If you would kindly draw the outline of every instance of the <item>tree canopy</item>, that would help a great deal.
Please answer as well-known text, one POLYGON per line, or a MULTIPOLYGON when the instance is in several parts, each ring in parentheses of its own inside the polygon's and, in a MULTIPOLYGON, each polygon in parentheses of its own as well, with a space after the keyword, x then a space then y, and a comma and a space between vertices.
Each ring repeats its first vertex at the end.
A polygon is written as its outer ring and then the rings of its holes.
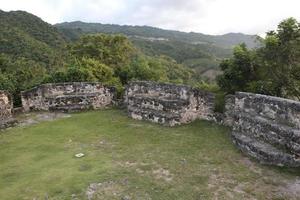
POLYGON ((247 49, 243 43, 234 49, 234 54, 232 58, 224 60, 220 65, 223 74, 218 77, 218 83, 221 89, 228 93, 232 93, 236 91, 246 91, 272 95, 281 97, 294 98, 300 99, 300 25, 294 18, 290 18, 281 22, 278 26, 276 31, 271 31, 267 33, 265 39, 262 40, 262 47, 253 50, 247 49))

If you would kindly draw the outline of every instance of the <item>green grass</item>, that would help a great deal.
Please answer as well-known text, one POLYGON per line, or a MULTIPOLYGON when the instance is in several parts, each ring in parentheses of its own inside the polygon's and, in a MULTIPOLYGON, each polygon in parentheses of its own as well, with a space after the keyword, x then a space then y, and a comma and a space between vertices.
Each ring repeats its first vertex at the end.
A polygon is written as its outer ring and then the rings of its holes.
POLYGON ((24 127, 13 128, 0 133, 0 200, 29 199, 71 199, 72 195, 78 199, 86 199, 86 190, 90 183, 103 183, 97 192, 97 199, 121 199, 126 195, 133 199, 161 199, 165 200, 184 199, 248 199, 252 198, 263 199, 277 197, 276 189, 283 186, 284 181, 289 181, 300 174, 297 170, 274 168, 260 165, 248 159, 237 150, 231 142, 228 129, 206 121, 197 121, 192 124, 171 128, 145 122, 136 121, 128 118, 124 112, 116 109, 105 110, 75 114, 71 117, 24 127), (84 158, 75 158, 75 153, 85 153, 84 158))

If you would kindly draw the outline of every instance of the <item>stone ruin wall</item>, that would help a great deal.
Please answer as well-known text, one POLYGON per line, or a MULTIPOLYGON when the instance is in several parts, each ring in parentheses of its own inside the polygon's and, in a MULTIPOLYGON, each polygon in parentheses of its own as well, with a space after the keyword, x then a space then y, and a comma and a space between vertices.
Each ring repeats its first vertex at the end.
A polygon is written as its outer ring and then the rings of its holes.
POLYGON ((0 120, 3 121, 8 119, 12 117, 12 100, 10 95, 5 91, 0 90, 0 120))
MULTIPOLYGON (((225 100, 225 112, 222 120, 222 124, 232 127, 232 138, 234 143, 240 150, 264 163, 281 166, 300 167, 300 102, 276 97, 249 93, 237 92, 236 94, 227 96, 225 100)), ((124 98, 124 102, 130 117, 140 120, 146 120, 166 125, 172 126, 191 122, 196 119, 203 119, 218 122, 215 117, 219 115, 214 112, 214 94, 196 89, 188 86, 142 81, 136 81, 128 84, 125 91, 124 98)), ((60 83, 58 84, 45 84, 21 93, 23 108, 26 111, 37 110, 61 110, 66 111, 101 108, 110 105, 114 102, 115 94, 115 88, 107 87, 99 83, 60 83)), ((10 97, 7 93, 0 91, 0 121, 4 121, 11 118, 12 103, 10 97)))
POLYGON ((226 95, 225 98, 225 105, 224 114, 223 114, 221 122, 218 124, 224 125, 230 127, 232 127, 234 123, 235 105, 235 95, 226 95))
POLYGON ((227 108, 225 114, 228 125, 232 125, 232 138, 237 147, 245 153, 257 159, 263 163, 281 166, 300 167, 300 102, 281 98, 263 95, 238 92, 235 96, 230 96, 226 104, 227 108))
POLYGON ((192 88, 188 86, 142 81, 135 82, 132 82, 127 85, 124 97, 129 116, 135 119, 146 120, 171 126, 187 123, 199 118, 200 119, 213 120, 214 118, 213 110, 214 106, 214 95, 211 93, 192 88))
POLYGON ((32 111, 53 111, 57 110, 62 111, 72 111, 103 108, 112 104, 115 97, 115 90, 113 87, 109 87, 105 86, 100 83, 76 82, 71 83, 56 83, 44 84, 23 92, 21 93, 22 103, 23 108, 25 112, 32 111))
POLYGON ((12 122, 12 112, 13 106, 11 94, 10 96, 6 91, 0 90, 0 128, 5 128, 10 126, 12 122))

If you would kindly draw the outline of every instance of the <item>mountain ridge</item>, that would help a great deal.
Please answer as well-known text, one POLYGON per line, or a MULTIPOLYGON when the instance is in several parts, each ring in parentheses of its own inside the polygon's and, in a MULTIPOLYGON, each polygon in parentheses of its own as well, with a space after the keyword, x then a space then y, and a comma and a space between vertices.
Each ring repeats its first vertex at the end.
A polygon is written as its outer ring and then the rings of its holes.
POLYGON ((63 51, 66 44, 65 40, 57 28, 45 22, 39 17, 25 11, 13 11, 7 12, 0 10, 0 24, 1 28, 0 33, 0 53, 8 55, 15 59, 18 58, 23 57, 27 59, 31 59, 41 63, 47 63, 47 65, 51 65, 57 61, 57 54, 62 54, 63 51))
POLYGON ((74 24, 72 23, 78 24, 82 23, 85 24, 104 25, 112 26, 129 27, 138 27, 142 28, 144 27, 158 29, 167 31, 171 31, 184 33, 191 34, 197 34, 213 36, 223 36, 232 34, 233 35, 240 35, 238 34, 250 36, 254 36, 257 34, 248 34, 241 32, 230 32, 222 34, 209 34, 193 31, 185 31, 172 29, 164 28, 157 27, 148 25, 138 25, 122 24, 110 23, 92 22, 87 22, 79 20, 74 20, 76 21, 68 21, 56 23, 52 24, 52 25, 57 27, 66 25, 67 24, 74 24))
POLYGON ((97 32, 108 33, 120 33, 131 36, 135 35, 136 36, 159 37, 165 38, 182 41, 190 43, 205 42, 212 44, 216 43, 216 45, 225 48, 231 48, 236 45, 243 42, 250 48, 253 48, 257 46, 256 39, 259 36, 240 33, 228 33, 220 35, 210 35, 201 33, 193 32, 186 32, 175 30, 169 30, 150 26, 144 25, 143 26, 137 25, 126 25, 110 24, 106 24, 90 22, 76 21, 71 22, 65 22, 54 24, 54 26, 61 30, 70 29, 81 31, 85 33, 93 33, 97 32))
MULTIPOLYGON (((110 34, 123 34, 129 38, 134 45, 147 55, 157 57, 162 55, 170 57, 180 64, 187 66, 195 70, 200 78, 204 73, 209 74, 214 74, 219 73, 218 65, 222 59, 229 58, 232 54, 232 47, 244 41, 249 47, 255 47, 255 36, 238 33, 229 33, 222 35, 206 35, 201 33, 189 32, 190 33, 173 30, 166 30, 159 28, 148 26, 115 25, 96 23, 87 23, 79 21, 71 22, 65 22, 53 25, 44 21, 39 17, 25 11, 13 11, 7 12, 0 10, 0 24, 2 28, 0 30, 0 53, 4 53, 14 60, 21 58, 25 58, 29 60, 33 60, 49 69, 58 68, 63 65, 65 57, 68 52, 66 48, 68 42, 75 41, 85 34, 103 33, 110 34)), ((214 80, 215 76, 209 76, 208 78, 214 80)))

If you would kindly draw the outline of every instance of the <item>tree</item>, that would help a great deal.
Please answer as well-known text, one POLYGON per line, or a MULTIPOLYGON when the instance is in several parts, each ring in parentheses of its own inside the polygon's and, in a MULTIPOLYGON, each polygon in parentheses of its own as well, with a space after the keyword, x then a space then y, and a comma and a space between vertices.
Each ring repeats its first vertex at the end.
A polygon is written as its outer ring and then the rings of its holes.
POLYGON ((113 82, 121 82, 122 84, 126 84, 131 80, 147 80, 182 83, 190 79, 191 75, 190 70, 183 66, 176 63, 176 61, 167 57, 152 57, 146 56, 139 51, 135 49, 131 42, 125 36, 117 35, 96 34, 94 35, 86 35, 70 47, 72 54, 79 63, 81 67, 85 67, 91 73, 95 80, 103 82, 112 82, 110 80, 114 80, 113 82))
POLYGON ((14 97, 14 102, 18 107, 21 103, 20 98, 20 92, 35 86, 41 83, 45 77, 47 72, 44 66, 39 63, 32 60, 26 58, 20 57, 14 60, 8 56, 3 54, 0 58, 0 71, 2 76, 1 78, 0 89, 4 89, 9 91, 14 97))
POLYGON ((261 78, 262 82, 271 82, 272 88, 274 88, 273 95, 285 97, 296 97, 300 99, 300 90, 299 79, 298 75, 300 62, 300 27, 298 22, 294 18, 290 18, 283 21, 278 25, 277 31, 268 32, 266 37, 264 41, 264 46, 258 50, 259 60, 261 68, 261 78))
POLYGON ((83 58, 80 62, 80 66, 87 69, 91 74, 91 75, 93 77, 89 78, 95 81, 104 82, 110 81, 113 77, 113 69, 102 63, 94 59, 88 58, 83 58))
POLYGON ((224 60, 221 62, 220 67, 223 72, 223 74, 217 77, 217 81, 220 88, 228 93, 233 93, 236 91, 246 91, 249 83, 255 79, 255 69, 254 64, 255 52, 251 51, 252 50, 247 49, 245 44, 242 44, 234 48, 233 57, 234 58, 224 60))
POLYGON ((136 58, 132 60, 132 62, 128 65, 118 69, 119 70, 115 73, 120 77, 122 83, 125 84, 126 84, 131 80, 159 80, 160 74, 153 68, 149 65, 149 59, 146 57, 139 56, 141 57, 136 57, 136 58))
POLYGON ((134 47, 130 41, 124 36, 119 35, 95 34, 83 35, 77 42, 76 42, 70 46, 70 52, 78 58, 91 58, 97 60, 102 63, 108 66, 113 67, 121 67, 129 63, 132 56, 136 51, 134 47))
POLYGON ((277 30, 268 32, 266 36, 262 41, 262 47, 254 50, 248 50, 245 45, 241 45, 235 48, 233 57, 231 59, 225 60, 219 65, 224 74, 218 77, 218 84, 225 92, 230 93, 237 91, 247 91, 283 97, 300 99, 300 29, 300 25, 295 19, 290 18, 281 22, 278 26, 277 30))

